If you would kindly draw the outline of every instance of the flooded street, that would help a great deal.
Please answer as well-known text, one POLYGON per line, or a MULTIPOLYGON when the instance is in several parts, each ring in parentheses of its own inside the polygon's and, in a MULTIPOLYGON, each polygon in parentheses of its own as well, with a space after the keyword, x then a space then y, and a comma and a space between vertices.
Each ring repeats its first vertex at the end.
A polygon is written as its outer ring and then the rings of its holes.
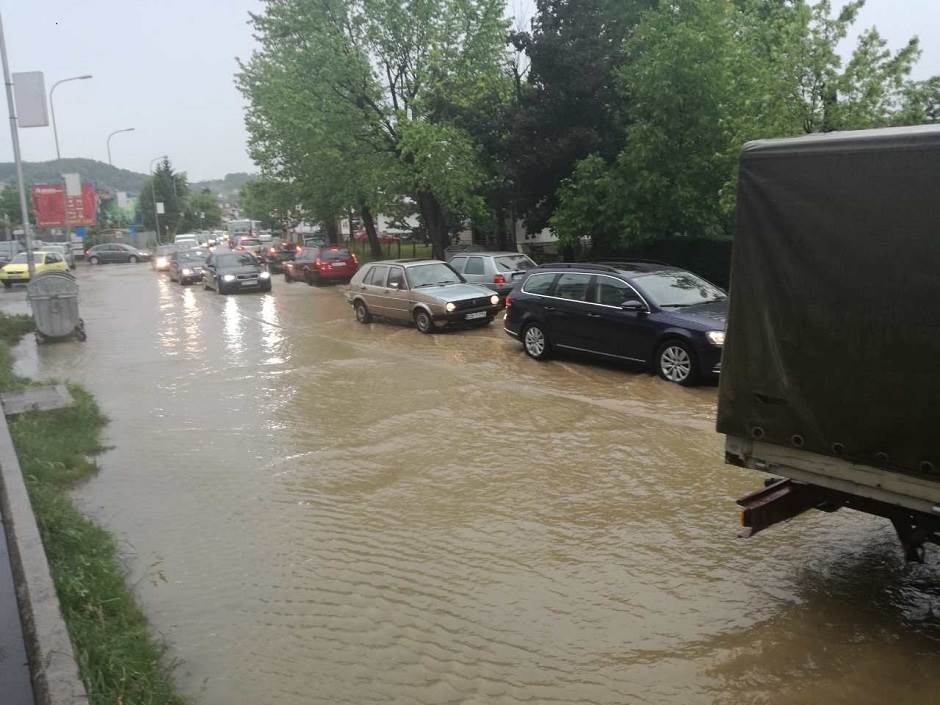
MULTIPOLYGON (((75 492, 80 506, 118 536, 145 611, 179 663, 176 675, 184 692, 203 705, 342 703, 776 703, 923 703, 935 701, 940 682, 940 558, 932 547, 925 566, 905 566, 889 522, 853 513, 809 514, 749 541, 736 540, 736 497, 760 486, 762 475, 723 465, 721 438, 714 432, 715 388, 683 389, 637 371, 571 358, 535 363, 495 323, 487 329, 425 336, 403 326, 358 324, 338 289, 274 282, 274 293, 227 296, 171 283, 142 264, 78 269, 88 341, 36 347, 31 337, 18 346, 19 373, 79 381, 94 393, 110 421, 100 474, 75 492)), ((23 310, 23 290, 0 295, 6 311, 23 310)))

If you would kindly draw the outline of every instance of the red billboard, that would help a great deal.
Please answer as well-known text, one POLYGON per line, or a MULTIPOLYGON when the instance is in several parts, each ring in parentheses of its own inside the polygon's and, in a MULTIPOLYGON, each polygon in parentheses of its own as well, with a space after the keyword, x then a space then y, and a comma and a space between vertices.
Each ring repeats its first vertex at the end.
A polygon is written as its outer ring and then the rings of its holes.
POLYGON ((95 225, 98 207, 96 191, 91 184, 82 184, 81 195, 65 197, 66 189, 65 184, 34 184, 32 188, 33 209, 36 217, 36 224, 38 228, 95 225))

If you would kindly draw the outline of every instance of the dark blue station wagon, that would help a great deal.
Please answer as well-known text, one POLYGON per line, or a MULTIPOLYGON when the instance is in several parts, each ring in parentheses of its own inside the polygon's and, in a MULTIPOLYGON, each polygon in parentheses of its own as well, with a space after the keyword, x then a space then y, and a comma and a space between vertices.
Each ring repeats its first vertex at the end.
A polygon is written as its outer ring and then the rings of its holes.
POLYGON ((719 373, 727 313, 727 296, 721 289, 692 273, 672 266, 654 262, 633 261, 601 264, 567 263, 544 265, 532 270, 523 282, 514 288, 507 301, 506 332, 521 341, 526 352, 535 359, 543 359, 556 349, 598 355, 606 358, 648 365, 665 380, 688 386, 719 373))

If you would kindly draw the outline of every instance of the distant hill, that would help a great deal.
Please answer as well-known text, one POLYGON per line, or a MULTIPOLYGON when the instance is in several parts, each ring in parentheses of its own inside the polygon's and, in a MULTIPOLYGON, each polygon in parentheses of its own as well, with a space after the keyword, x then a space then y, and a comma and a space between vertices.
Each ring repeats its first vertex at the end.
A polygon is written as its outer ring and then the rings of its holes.
MULTIPOLYGON (((82 158, 69 158, 59 161, 35 162, 23 162, 24 176, 27 183, 61 182, 61 174, 66 173, 79 173, 84 181, 92 183, 99 189, 105 189, 138 192, 145 181, 146 175, 114 167, 99 161, 82 158)), ((0 182, 15 182, 16 178, 14 163, 0 163, 0 182)))
MULTIPOLYGON (((68 158, 60 161, 34 162, 24 162, 24 176, 27 183, 61 182, 61 174, 66 173, 79 173, 83 181, 93 183, 98 189, 139 193, 148 175, 118 168, 96 160, 81 158, 68 158)), ((208 188, 214 193, 221 194, 227 198, 232 198, 246 182, 257 177, 246 173, 233 173, 225 175, 223 179, 194 182, 189 185, 193 191, 208 188)), ((12 162, 0 162, 0 182, 16 183, 15 166, 12 162)))
POLYGON ((223 179, 195 182, 190 183, 191 190, 198 190, 204 188, 208 188, 214 193, 221 194, 228 199, 233 199, 237 192, 241 190, 245 183, 257 179, 257 175, 241 172, 227 174, 223 179))

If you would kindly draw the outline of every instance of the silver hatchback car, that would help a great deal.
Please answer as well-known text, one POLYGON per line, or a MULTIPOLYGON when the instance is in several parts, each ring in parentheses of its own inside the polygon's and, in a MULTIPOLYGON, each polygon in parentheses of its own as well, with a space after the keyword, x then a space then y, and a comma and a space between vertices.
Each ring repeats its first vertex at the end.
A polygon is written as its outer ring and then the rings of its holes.
POLYGON ((515 284, 524 278, 527 271, 536 268, 537 264, 526 255, 515 252, 462 252, 451 257, 448 262, 454 270, 463 276, 466 281, 484 286, 496 292, 503 297, 509 294, 515 284))
POLYGON ((500 308, 500 297, 489 289, 468 283, 447 264, 439 260, 402 259, 366 263, 353 278, 345 298, 354 308, 357 320, 364 324, 370 322, 373 316, 400 322, 413 322, 421 333, 431 333, 440 328, 464 325, 487 325, 494 319, 500 308))

